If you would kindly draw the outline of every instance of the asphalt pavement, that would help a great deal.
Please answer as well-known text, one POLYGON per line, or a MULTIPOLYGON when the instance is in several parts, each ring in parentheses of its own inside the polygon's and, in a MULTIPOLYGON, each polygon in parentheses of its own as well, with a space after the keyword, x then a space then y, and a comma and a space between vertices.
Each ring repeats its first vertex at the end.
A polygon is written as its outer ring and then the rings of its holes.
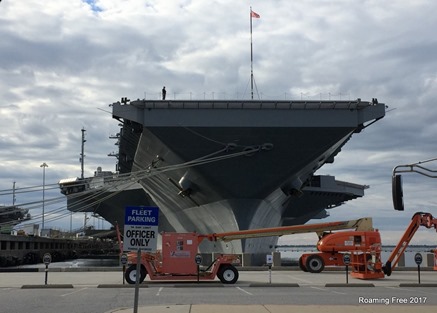
MULTIPOLYGON (((264 312, 268 313, 297 312, 434 312, 437 305, 437 271, 421 272, 420 283, 418 285, 418 273, 413 271, 395 271, 392 276, 381 279, 365 281, 349 277, 346 285, 346 273, 341 271, 330 271, 314 274, 297 271, 271 271, 241 271, 239 281, 234 285, 223 285, 217 280, 209 282, 166 282, 145 280, 139 291, 139 302, 138 313, 166 313, 227 312, 251 313, 264 312)), ((122 271, 72 271, 65 269, 50 272, 50 268, 47 277, 47 285, 45 285, 45 272, 32 272, 0 273, 0 312, 19 313, 30 310, 34 313, 64 312, 69 313, 122 313, 133 312, 134 285, 123 284, 122 271)))
MULTIPOLYGON (((360 286, 371 285, 378 287, 398 287, 406 284, 411 285, 418 284, 419 278, 417 271, 394 271, 391 276, 379 279, 369 280, 362 280, 354 278, 350 276, 346 277, 346 271, 326 271, 316 274, 293 270, 276 270, 270 271, 266 269, 264 270, 248 271, 239 271, 239 279, 235 286, 256 286, 267 284, 286 286, 336 286, 348 284, 351 288, 356 285, 360 286)), ((63 268, 49 269, 47 276, 47 281, 48 285, 71 285, 74 287, 104 287, 107 285, 117 287, 123 287, 123 274, 121 269, 117 271, 114 269, 106 270, 90 268, 73 269, 69 268, 63 268)), ((35 286, 39 286, 45 283, 45 270, 40 268, 38 272, 0 272, 0 287, 20 288, 24 285, 35 286)), ((420 283, 425 286, 437 284, 437 271, 421 271, 420 276, 420 283)), ((142 286, 144 287, 151 286, 188 285, 196 282, 176 282, 150 281, 148 275, 142 286)), ((217 278, 215 280, 200 282, 203 284, 216 285, 223 286, 217 278)))

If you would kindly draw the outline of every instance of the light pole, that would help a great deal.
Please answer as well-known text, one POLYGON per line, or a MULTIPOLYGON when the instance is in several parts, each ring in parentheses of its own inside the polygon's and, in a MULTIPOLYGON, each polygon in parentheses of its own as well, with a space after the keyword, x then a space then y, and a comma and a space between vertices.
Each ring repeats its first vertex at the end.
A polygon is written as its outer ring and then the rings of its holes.
POLYGON ((44 163, 39 166, 43 168, 43 193, 42 210, 42 230, 44 229, 44 225, 45 207, 45 168, 49 166, 44 162, 44 163))

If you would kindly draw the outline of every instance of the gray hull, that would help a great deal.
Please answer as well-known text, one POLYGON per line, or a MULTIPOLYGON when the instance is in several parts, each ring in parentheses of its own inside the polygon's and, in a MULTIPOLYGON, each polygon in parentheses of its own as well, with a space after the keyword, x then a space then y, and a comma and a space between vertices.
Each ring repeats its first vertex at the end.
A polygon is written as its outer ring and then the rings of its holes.
MULTIPOLYGON (((363 102, 294 102, 188 101, 134 101, 129 104, 113 103, 113 117, 125 122, 120 141, 128 140, 133 132, 137 134, 135 154, 123 152, 131 172, 135 174, 143 189, 160 209, 166 220, 159 228, 187 232, 211 233, 306 223, 311 218, 327 216, 326 209, 363 195, 365 186, 336 182, 332 177, 313 177, 314 172, 327 162, 333 162, 335 156, 354 133, 360 132, 367 124, 384 117, 385 108, 383 104, 363 102)), ((219 243, 205 243, 201 250, 238 253, 262 253, 271 251, 278 238, 259 239, 250 239, 223 244, 219 243)))

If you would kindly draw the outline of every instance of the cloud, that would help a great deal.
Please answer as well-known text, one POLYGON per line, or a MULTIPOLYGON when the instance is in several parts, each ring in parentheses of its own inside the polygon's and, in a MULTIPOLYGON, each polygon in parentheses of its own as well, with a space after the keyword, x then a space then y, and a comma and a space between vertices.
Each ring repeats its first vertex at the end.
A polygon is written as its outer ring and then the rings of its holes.
MULTIPOLYGON (((332 164, 323 166, 318 173, 335 175, 337 179, 370 185, 365 197, 330 211, 333 219, 341 220, 371 214, 382 229, 390 218, 397 218, 400 230, 414 212, 394 212, 391 206, 390 183, 392 168, 398 164, 409 163, 434 157, 437 112, 434 108, 437 95, 437 41, 433 33, 437 26, 434 14, 437 4, 430 0, 409 2, 347 1, 322 2, 310 0, 296 2, 284 1, 233 1, 207 2, 198 0, 186 1, 101 0, 89 1, 41 1, 30 0, 25 3, 5 0, 0 7, 0 116, 1 172, 0 189, 10 189, 14 179, 21 185, 41 185, 41 162, 48 162, 47 175, 50 183, 80 174, 79 158, 82 126, 87 130, 85 173, 90 176, 98 165, 113 171, 115 160, 105 156, 118 148, 107 137, 118 132, 117 122, 111 118, 109 104, 123 97, 157 99, 163 84, 168 88, 168 98, 198 97, 237 98, 249 95, 248 87, 250 71, 249 5, 262 16, 253 23, 254 72, 258 95, 265 99, 335 99, 377 98, 388 106, 387 117, 352 137, 332 164)), ((406 203, 411 207, 435 208, 433 180, 411 176, 406 179, 406 203)), ((0 196, 0 202, 9 203, 10 196, 0 196)))

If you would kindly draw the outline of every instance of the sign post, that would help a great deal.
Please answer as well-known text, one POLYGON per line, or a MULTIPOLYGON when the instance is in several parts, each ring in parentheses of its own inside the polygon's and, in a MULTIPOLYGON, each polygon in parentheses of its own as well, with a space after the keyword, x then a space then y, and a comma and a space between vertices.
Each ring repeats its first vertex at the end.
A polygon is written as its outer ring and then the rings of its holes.
POLYGON ((418 270, 418 281, 419 285, 421 283, 420 278, 420 266, 423 260, 422 255, 420 253, 416 253, 414 257, 415 263, 417 264, 418 270))
POLYGON ((436 272, 437 270, 437 247, 434 251, 434 266, 433 268, 436 272))
POLYGON ((267 254, 269 255, 266 255, 266 262, 268 266, 269 270, 269 281, 270 285, 272 283, 272 279, 271 272, 273 261, 273 256, 271 254, 267 254))
POLYGON ((157 247, 159 207, 148 207, 138 206, 136 207, 125 207, 125 220, 124 231, 123 250, 126 251, 137 251, 136 278, 134 304, 134 313, 138 313, 139 284, 141 273, 141 251, 155 251, 157 247))
POLYGON ((201 254, 197 254, 195 257, 195 261, 197 265, 197 281, 199 284, 200 278, 200 265, 202 262, 202 256, 201 254))
POLYGON ((48 277, 48 266, 51 262, 52 261, 51 254, 49 253, 45 253, 43 257, 43 261, 45 265, 45 285, 47 285, 48 277))
POLYGON ((345 265, 346 275, 346 284, 348 284, 348 267, 351 261, 351 257, 349 253, 345 253, 344 255, 343 253, 343 261, 345 265))
POLYGON ((127 254, 125 253, 123 253, 120 258, 120 261, 122 265, 123 281, 123 286, 125 283, 125 276, 126 266, 128 259, 127 254))

